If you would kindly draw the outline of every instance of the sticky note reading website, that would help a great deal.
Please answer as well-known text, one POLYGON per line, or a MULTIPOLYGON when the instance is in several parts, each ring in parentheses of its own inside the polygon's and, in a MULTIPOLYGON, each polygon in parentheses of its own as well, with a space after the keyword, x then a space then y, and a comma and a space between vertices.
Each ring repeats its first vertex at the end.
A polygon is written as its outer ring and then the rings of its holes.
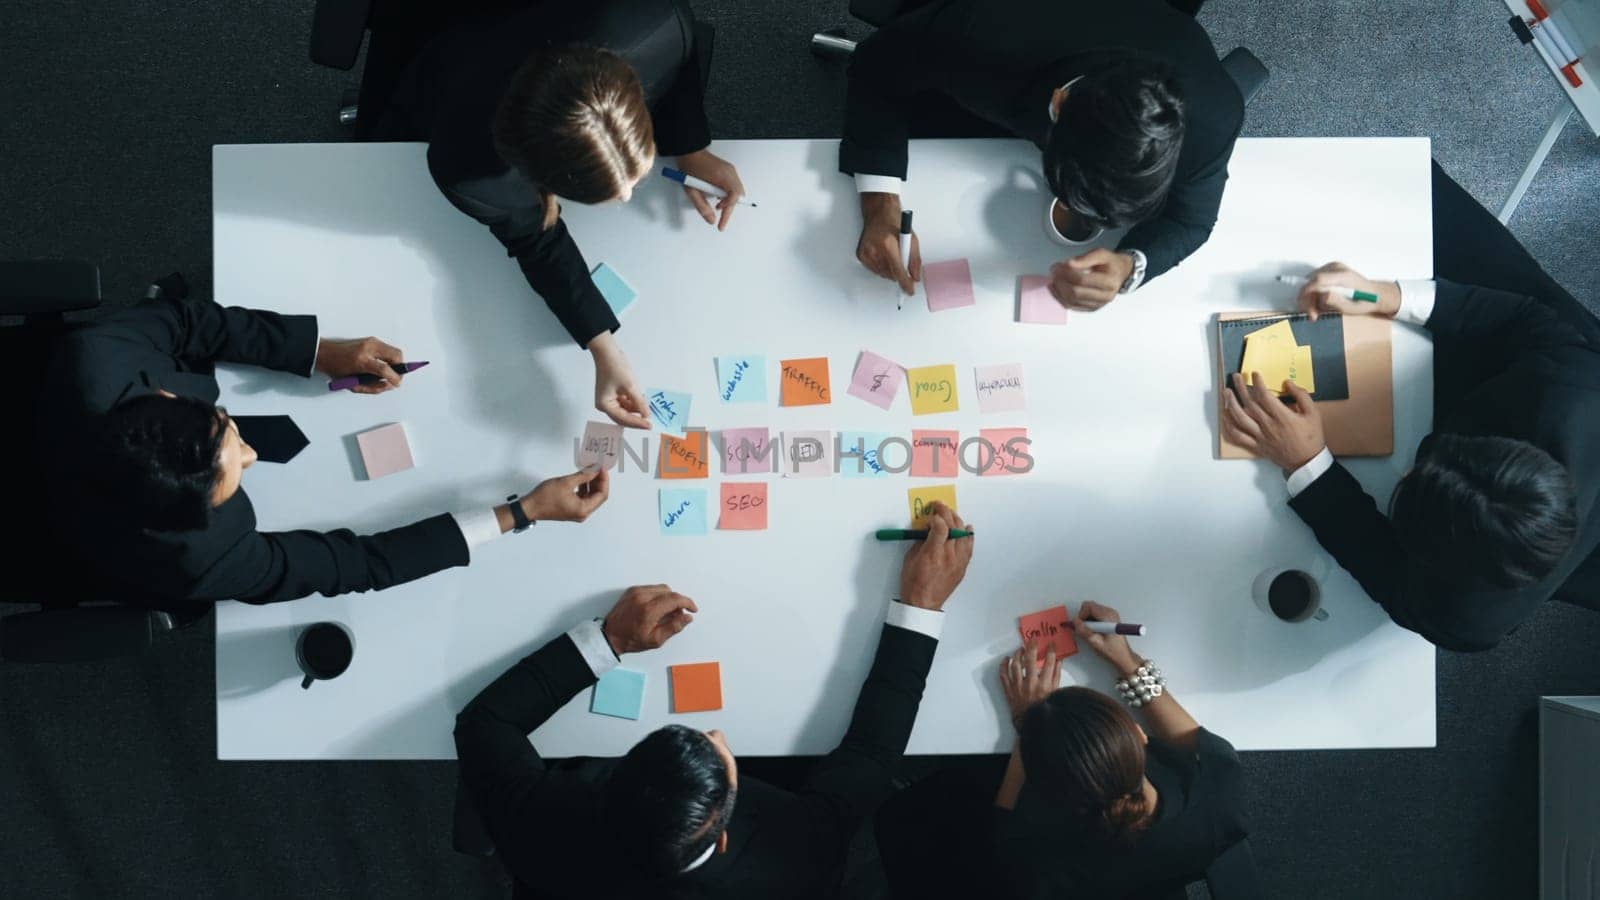
POLYGON ((767 399, 765 356, 755 355, 723 356, 717 358, 718 383, 718 395, 724 403, 765 403, 767 399))

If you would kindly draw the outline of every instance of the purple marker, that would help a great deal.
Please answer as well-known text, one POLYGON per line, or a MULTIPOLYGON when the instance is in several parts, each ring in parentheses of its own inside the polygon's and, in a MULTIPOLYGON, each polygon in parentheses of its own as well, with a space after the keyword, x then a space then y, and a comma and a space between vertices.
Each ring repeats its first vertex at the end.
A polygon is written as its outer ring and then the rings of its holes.
MULTIPOLYGON (((369 374, 360 374, 340 378, 331 381, 328 386, 329 391, 349 390, 361 385, 372 385, 380 383, 384 380, 380 376, 369 374)), ((396 372, 403 375, 429 365, 428 361, 406 362, 391 366, 396 372)))
POLYGON ((1091 632, 1102 634, 1116 634, 1132 636, 1145 636, 1147 632, 1146 627, 1140 624, 1088 621, 1084 623, 1091 632))

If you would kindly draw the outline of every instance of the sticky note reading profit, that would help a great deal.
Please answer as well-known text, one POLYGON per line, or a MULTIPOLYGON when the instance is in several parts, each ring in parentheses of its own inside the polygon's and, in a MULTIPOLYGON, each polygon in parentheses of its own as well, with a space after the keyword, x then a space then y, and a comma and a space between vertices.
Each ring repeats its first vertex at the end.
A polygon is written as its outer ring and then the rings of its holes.
POLYGON ((718 394, 724 403, 765 403, 767 398, 766 375, 766 365, 764 356, 722 356, 717 358, 718 394))
POLYGON ((720 432, 722 468, 722 473, 736 475, 770 473, 776 471, 778 455, 776 448, 771 442, 769 430, 765 427, 726 429, 720 432))
POLYGON ((592 280, 615 315, 620 316, 623 312, 637 298, 637 293, 622 277, 618 272, 605 263, 600 263, 591 273, 592 280))
POLYGON ((412 468, 414 464, 403 423, 393 423, 356 434, 356 438, 368 480, 375 479, 412 468))
POLYGON ((1064 605, 1044 610, 1020 617, 1019 629, 1024 645, 1030 640, 1037 641, 1036 654, 1038 660, 1042 662, 1049 648, 1054 647, 1058 660, 1077 653, 1077 647, 1069 613, 1064 605))
POLYGON ((781 406, 791 406, 818 405, 831 403, 827 357, 811 358, 783 360, 781 364, 781 406))
POLYGON ((983 466, 980 476, 1000 476, 1025 474, 1032 469, 1034 463, 1025 428, 1007 428, 1003 429, 981 429, 979 435, 982 440, 979 465, 983 466))
POLYGON ((969 262, 966 258, 927 264, 923 266, 922 275, 930 311, 939 311, 976 305, 969 262))
POLYGON ((889 408, 904 379, 903 368, 895 363, 869 351, 863 351, 858 361, 847 393, 864 400, 885 410, 889 408))
POLYGON ((1026 405, 1023 368, 1021 364, 1004 364, 1006 365, 980 366, 975 369, 976 386, 980 412, 985 414, 998 412, 1021 411, 1026 405))
POLYGON ((607 422, 588 422, 579 444, 575 462, 581 468, 596 466, 607 469, 614 467, 622 450, 622 443, 624 436, 622 426, 607 422))
POLYGON ((913 415, 922 415, 959 410, 956 369, 954 365, 938 365, 907 370, 907 382, 910 395, 913 415))
MULTIPOLYGON (((838 437, 838 470, 844 477, 877 477, 891 474, 880 457, 891 440, 891 435, 884 433, 851 431, 840 433, 838 437)), ((906 445, 902 437, 893 444, 903 449, 906 445)))
POLYGON ((658 464, 658 477, 662 479, 703 479, 709 476, 708 434, 703 431, 691 431, 683 438, 662 434, 658 464))
POLYGON ((1049 291, 1049 280, 1043 276, 1020 276, 1018 283, 1018 298, 1017 321, 1021 323, 1063 325, 1067 323, 1067 310, 1049 291))
POLYGON ((654 389, 647 392, 647 400, 650 416, 662 429, 681 434, 687 427, 691 401, 691 394, 661 389, 654 389))
POLYGON ((918 529, 927 527, 928 510, 934 502, 942 502, 953 511, 957 511, 955 486, 952 484, 912 488, 908 492, 908 499, 911 515, 911 528, 918 529))
POLYGON ((787 431, 782 433, 783 473, 785 477, 824 477, 832 474, 832 432, 825 431, 787 431))
POLYGON ((933 477, 949 479, 957 476, 960 468, 958 457, 960 441, 958 431, 932 430, 912 430, 911 477, 933 477))
POLYGON ((671 682, 674 713, 682 713, 718 710, 722 708, 722 696, 720 680, 720 664, 716 662, 701 663, 670 666, 668 670, 671 682))
POLYGON ((723 530, 763 530, 767 529, 768 505, 768 485, 764 482, 739 483, 725 482, 721 484, 721 496, 719 528, 723 530))
POLYGON ((601 676, 594 686, 591 704, 592 713, 634 720, 640 719, 646 677, 644 673, 622 668, 613 668, 601 676))
POLYGON ((662 536, 699 536, 707 534, 707 492, 703 489, 663 489, 659 491, 658 519, 662 536))

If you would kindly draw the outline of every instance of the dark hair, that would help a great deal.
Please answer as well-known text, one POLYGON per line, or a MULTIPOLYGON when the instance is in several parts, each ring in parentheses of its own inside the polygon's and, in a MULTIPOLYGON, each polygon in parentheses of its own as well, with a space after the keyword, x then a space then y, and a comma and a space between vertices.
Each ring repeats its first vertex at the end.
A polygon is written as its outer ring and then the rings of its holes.
POLYGON ((1131 842, 1148 822, 1149 812, 1144 805, 1145 743, 1134 719, 1122 705, 1098 692, 1080 686, 1060 689, 1024 711, 1019 731, 1022 760, 1029 784, 1098 836, 1120 843, 1131 842))
POLYGON ((630 861, 641 874, 650 879, 668 878, 682 872, 720 838, 731 817, 736 794, 723 756, 704 733, 677 724, 657 729, 637 744, 619 761, 602 791, 602 817, 619 844, 619 858, 630 861))
POLYGON ((1390 516, 1401 545, 1434 576, 1448 582, 1512 588, 1536 582, 1550 573, 1570 550, 1578 528, 1573 485, 1564 467, 1543 450, 1523 440, 1494 436, 1432 434, 1420 444, 1414 466, 1398 483, 1390 501, 1390 516))
POLYGON ((591 47, 569 46, 539 49, 518 69, 500 102, 493 121, 494 144, 503 160, 544 191, 579 203, 592 204, 611 200, 644 174, 654 157, 653 125, 638 75, 627 61, 614 52, 591 47))
POLYGON ((168 397, 153 394, 134 397, 117 404, 101 417, 93 439, 98 464, 90 479, 109 503, 138 527, 168 531, 200 530, 208 525, 212 507, 212 493, 219 473, 218 460, 225 432, 223 413, 213 404, 187 397, 168 397))
POLYGON ((1130 225, 1150 217, 1160 210, 1174 179, 1185 132, 1186 112, 1181 90, 1169 66, 1137 56, 1117 56, 1094 67, 1071 86, 1059 110, 1058 121, 1049 134, 1043 155, 1045 176, 1054 197, 1085 218, 1109 228, 1130 225))

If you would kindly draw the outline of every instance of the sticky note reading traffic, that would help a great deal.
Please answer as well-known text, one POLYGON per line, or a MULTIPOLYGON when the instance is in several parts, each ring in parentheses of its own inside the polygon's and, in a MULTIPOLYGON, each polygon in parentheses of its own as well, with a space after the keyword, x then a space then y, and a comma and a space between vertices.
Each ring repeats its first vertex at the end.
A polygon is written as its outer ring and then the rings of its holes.
MULTIPOLYGON (((840 433, 838 447, 839 454, 838 467, 840 474, 846 477, 873 477, 886 476, 891 473, 880 457, 891 436, 885 433, 849 431, 840 433)), ((898 444, 904 446, 903 437, 898 444)))
POLYGON ((956 384, 957 380, 955 365, 938 365, 907 370, 907 380, 913 415, 924 415, 959 410, 956 384))
POLYGON ((741 483, 725 482, 721 486, 721 496, 719 528, 723 530, 766 530, 768 518, 768 485, 764 482, 741 483))
POLYGON ((658 466, 658 477, 662 479, 703 479, 709 476, 708 435, 703 431, 691 431, 683 438, 662 434, 660 446, 658 466))
POLYGON ((706 490, 697 488, 691 489, 661 489, 658 494, 658 516, 661 534, 665 536, 687 536, 706 535, 707 529, 706 490))
POLYGON ((912 488, 908 492, 908 500, 911 516, 911 528, 918 529, 927 527, 927 519, 930 508, 934 502, 942 502, 953 511, 957 511, 955 486, 952 484, 912 488))
POLYGON ((647 392, 647 400, 650 416, 662 429, 673 432, 682 433, 688 425, 691 397, 688 393, 659 389, 655 389, 647 392))
POLYGON ((613 668, 601 676, 594 686, 591 704, 592 713, 634 720, 640 719, 645 683, 645 673, 621 668, 613 668))
POLYGON ((999 412, 1019 411, 1025 409, 1026 403, 1023 368, 1021 364, 1004 364, 1006 365, 980 366, 975 369, 977 395, 980 412, 985 414, 999 412))
POLYGON ((671 683, 674 713, 685 713, 717 710, 722 708, 722 694, 720 680, 720 664, 715 662, 669 666, 668 670, 671 683))
POLYGON ((889 408, 904 379, 903 368, 895 363, 869 351, 863 351, 858 361, 847 393, 864 400, 885 410, 889 408))
POLYGON ((957 454, 960 442, 958 431, 930 430, 912 430, 911 477, 937 477, 946 479, 956 477, 960 468, 957 454))
POLYGON ((1042 662, 1048 649, 1054 647, 1058 660, 1077 653, 1077 647, 1069 613, 1064 605, 1019 617, 1019 630, 1024 644, 1031 640, 1037 642, 1036 653, 1037 661, 1042 662))
POLYGON ((966 258, 926 264, 922 273, 929 311, 939 311, 976 305, 970 266, 966 258))
POLYGON ((982 440, 979 454, 980 476, 1000 476, 1025 474, 1031 470, 1034 462, 1025 428, 1006 428, 1002 429, 981 429, 979 435, 982 440))
POLYGON ((622 426, 607 422, 589 422, 580 441, 575 462, 579 468, 588 468, 594 466, 609 469, 615 466, 621 451, 624 435, 622 426))
POLYGON ((722 356, 717 358, 718 392, 722 401, 728 403, 765 403, 767 397, 765 356, 751 355, 747 356, 722 356))
POLYGON ((722 445, 721 452, 723 474, 735 474, 740 475, 776 472, 778 455, 775 446, 771 443, 769 430, 765 427, 750 428, 725 429, 720 432, 722 445))
POLYGON ((605 263, 600 263, 591 273, 592 280, 615 315, 620 316, 636 299, 637 293, 618 272, 605 263))
POLYGON ((831 403, 828 364, 827 357, 783 360, 781 364, 781 405, 786 406, 818 405, 831 403))
POLYGON ((832 434, 828 431, 784 431, 782 435, 783 473, 785 477, 824 477, 832 474, 832 434))
POLYGON ((1021 323, 1063 325, 1067 323, 1067 310, 1049 291, 1049 280, 1043 276, 1020 276, 1018 284, 1018 298, 1017 321, 1021 323))

